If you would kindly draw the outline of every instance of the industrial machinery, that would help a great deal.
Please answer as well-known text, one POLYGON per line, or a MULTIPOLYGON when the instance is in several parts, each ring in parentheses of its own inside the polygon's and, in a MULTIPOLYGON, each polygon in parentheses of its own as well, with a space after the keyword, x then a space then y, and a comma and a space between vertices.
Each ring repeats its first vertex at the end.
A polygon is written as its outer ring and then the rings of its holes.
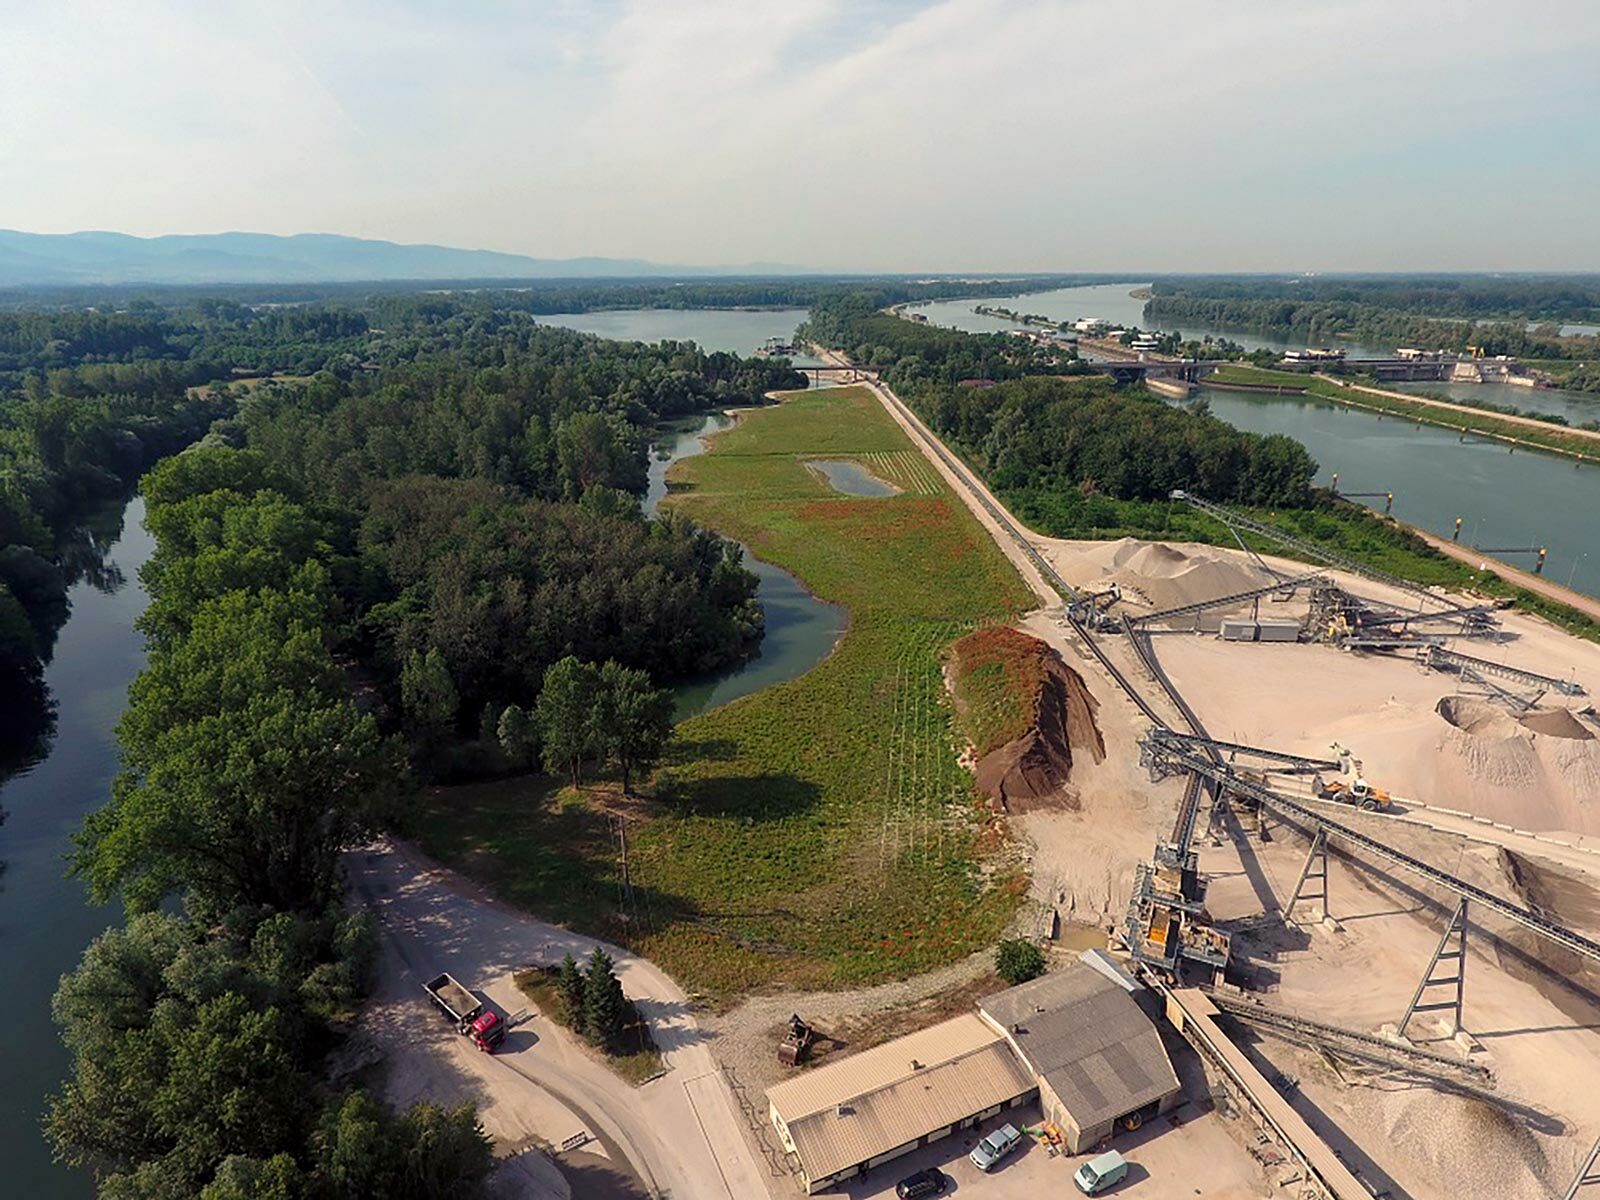
POLYGON ((796 1014, 791 1014, 787 1031, 778 1048, 778 1059, 784 1066, 795 1066, 804 1062, 809 1056, 816 1040, 816 1030, 796 1014))
POLYGON ((1338 758, 1341 773, 1349 778, 1324 781, 1319 774, 1316 778, 1316 794, 1323 799, 1354 805, 1366 811, 1384 810, 1391 806, 1391 797, 1387 791, 1373 787, 1364 776, 1362 762, 1336 741, 1331 747, 1338 758))

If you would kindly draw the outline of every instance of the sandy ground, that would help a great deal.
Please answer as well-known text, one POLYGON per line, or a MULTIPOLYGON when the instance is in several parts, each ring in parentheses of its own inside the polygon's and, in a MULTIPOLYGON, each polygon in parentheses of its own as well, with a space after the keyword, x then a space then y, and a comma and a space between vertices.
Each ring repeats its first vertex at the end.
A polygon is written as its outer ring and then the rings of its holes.
POLYGON ((474 1101, 499 1154, 515 1158, 498 1172, 497 1193, 509 1197, 705 1197, 711 1200, 767 1198, 769 1171, 747 1145, 736 1103, 682 990, 656 966, 608 945, 624 989, 648 1021, 667 1068, 663 1076, 634 1089, 553 1022, 532 1011, 511 978, 513 970, 531 963, 554 965, 569 951, 582 960, 597 943, 509 909, 400 843, 384 841, 347 858, 353 887, 378 917, 385 958, 377 994, 363 1015, 362 1030, 383 1064, 386 1092, 394 1103, 474 1101), (450 1027, 426 1000, 421 984, 439 970, 450 972, 511 1020, 506 1044, 493 1056, 480 1053, 450 1027), (588 1136, 578 1154, 545 1153, 577 1134, 588 1136))
MULTIPOLYGON (((1597 742, 1568 735, 1584 722, 1560 711, 1523 726, 1463 694, 1455 676, 1425 671, 1411 660, 1349 654, 1326 646, 1222 643, 1213 636, 1174 633, 1154 639, 1163 666, 1217 736, 1323 757, 1335 739, 1355 751, 1372 782, 1401 796, 1396 811, 1435 827, 1340 809, 1373 832, 1482 886, 1527 903, 1536 884, 1574 927, 1600 931, 1600 899, 1589 854, 1483 823, 1486 818, 1525 830, 1600 834, 1600 775, 1591 775, 1597 742), (1521 859, 1522 879, 1512 886, 1507 851, 1548 856, 1521 859), (1427 809, 1426 803, 1475 814, 1460 817, 1427 809)), ((1587 974, 1525 934, 1488 938, 1477 915, 1469 953, 1465 1024, 1507 1103, 1495 1104, 1381 1078, 1337 1075, 1325 1059, 1280 1041, 1244 1035, 1243 1042, 1318 1131, 1377 1189, 1424 1200, 1483 1195, 1531 1198, 1563 1193, 1600 1126, 1600 1003, 1563 976, 1587 974)), ((1213 915, 1235 927, 1239 956, 1275 1003, 1335 1023, 1375 1031, 1398 1022, 1440 937, 1440 901, 1402 880, 1335 858, 1330 870, 1335 926, 1306 931, 1284 923, 1279 912, 1305 859, 1306 841, 1280 825, 1265 843, 1239 832, 1201 847, 1213 915)), ((1079 666, 1099 702, 1107 761, 1072 772, 1082 811, 1035 813, 1011 822, 1030 841, 1036 900, 1082 920, 1114 919, 1125 906, 1134 868, 1166 830, 1179 797, 1176 780, 1153 787, 1137 765, 1137 740, 1147 723, 1054 615, 1059 606, 1033 566, 980 504, 968 502, 1047 606, 1022 624, 1079 666)), ((1253 587, 1261 571, 1245 554, 1208 547, 1069 542, 1033 537, 1034 546, 1075 586, 1118 582, 1132 612, 1171 606, 1253 587)), ((1531 616, 1507 612, 1498 642, 1464 641, 1464 652, 1582 683, 1591 695, 1600 690, 1600 646, 1580 641, 1531 616)), ((1340 579, 1352 592, 1406 608, 1408 597, 1364 580, 1340 579)), ((932 436, 877 385, 887 408, 926 450, 932 436)), ((1108 637, 1104 647, 1135 680, 1143 678, 1125 647, 1108 637)), ((1302 616, 1305 602, 1263 606, 1262 615, 1302 616)), ((930 459, 963 495, 964 483, 932 453, 930 459)), ((1267 560, 1290 575, 1306 573, 1305 564, 1267 560)), ((1554 694, 1556 708, 1588 706, 1554 694)), ((1443 1032, 1414 1024, 1413 1038, 1443 1032)))
MULTIPOLYGON (((1540 703, 1549 710, 1545 724, 1570 736, 1542 731, 1539 717, 1525 724, 1505 719, 1453 721, 1440 713, 1441 703, 1481 715, 1487 705, 1454 675, 1426 670, 1410 657, 1360 655, 1323 645, 1224 643, 1208 632, 1158 635, 1159 660, 1217 737, 1325 757, 1336 740, 1355 752, 1373 783, 1402 797, 1471 813, 1526 830, 1600 833, 1600 728, 1565 711, 1587 708, 1600 690, 1600 645, 1581 641, 1530 615, 1504 611, 1499 640, 1459 639, 1455 647, 1477 657, 1579 682, 1590 694, 1574 698, 1551 691, 1540 703)), ((1139 612, 1145 594, 1161 609, 1248 588, 1261 572, 1242 553, 1191 545, 1159 548, 1131 541, 1091 543, 1037 539, 1041 549, 1068 581, 1086 586, 1120 582, 1129 612, 1139 612)), ((1335 578, 1354 592, 1399 605, 1407 603, 1403 593, 1334 572, 1335 578)), ((1304 600, 1262 603, 1261 614, 1299 620, 1307 609, 1304 600)), ((1304 573, 1305 565, 1268 559, 1287 573, 1304 573)))

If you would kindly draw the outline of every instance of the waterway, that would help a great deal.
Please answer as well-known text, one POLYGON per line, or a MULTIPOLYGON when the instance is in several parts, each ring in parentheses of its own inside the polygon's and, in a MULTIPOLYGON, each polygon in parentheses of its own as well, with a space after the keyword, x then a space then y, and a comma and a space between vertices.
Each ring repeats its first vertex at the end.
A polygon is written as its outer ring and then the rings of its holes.
MULTIPOLYGON (((44 757, 0 787, 0 804, 10 815, 0 830, 0 961, 7 971, 8 1001, 0 1028, 0 1160, 4 1167, 3 1194, 44 1198, 92 1197, 94 1190, 89 1175, 54 1163, 39 1125, 48 1096, 60 1087, 70 1062, 50 1015, 50 1000, 60 976, 75 967, 87 943, 122 917, 118 907, 89 905, 82 883, 66 877, 64 858, 85 815, 105 803, 118 762, 113 729, 124 707, 127 688, 144 663, 143 639, 132 626, 147 601, 136 575, 154 546, 143 526, 143 502, 136 498, 124 508, 122 529, 103 563, 70 591, 71 615, 60 634, 44 679, 56 709, 55 737, 44 757)), ((19 712, 22 702, 8 698, 4 733, 10 738, 36 714, 19 712)))
MULTIPOLYGON (((1300 397, 1271 398, 1209 390, 1203 392, 1213 414, 1238 428, 1259 433, 1284 433, 1302 442, 1319 464, 1317 482, 1327 485, 1337 472, 1340 492, 1394 492, 1394 516, 1448 538, 1457 516, 1463 517, 1461 543, 1490 549, 1548 547, 1545 576, 1600 598, 1600 525, 1592 515, 1600 511, 1600 468, 1577 466, 1572 460, 1473 439, 1446 430, 1300 397)), ((1532 554, 1502 553, 1503 560, 1530 570, 1536 561, 1532 554)), ((1361 501, 1381 511, 1385 503, 1381 496, 1361 501)))
POLYGON ((1572 426, 1600 421, 1600 393, 1586 393, 1556 389, 1534 388, 1502 383, 1407 382, 1385 386, 1396 390, 1469 405, 1491 404, 1525 411, 1562 416, 1572 426))
MULTIPOLYGON (((755 656, 736 666, 710 676, 681 683, 674 690, 677 716, 680 720, 799 676, 823 661, 847 627, 847 609, 817 599, 790 573, 755 556, 745 549, 744 565, 758 577, 757 596, 765 616, 764 634, 755 656)), ((654 514, 667 491, 665 475, 673 462, 705 452, 705 438, 727 427, 732 421, 726 414, 716 413, 667 428, 652 448, 644 512, 654 514)))
MULTIPOLYGON (((1001 332, 1025 327, 1019 322, 973 311, 979 305, 1004 307, 1026 314, 1040 315, 1057 321, 1070 321, 1080 318, 1098 318, 1119 326, 1170 331, 1163 327, 1146 325, 1143 300, 1131 294, 1149 285, 1131 282, 1065 288, 1019 295, 936 301, 907 308, 925 315, 931 323, 976 332, 1001 332)), ((1236 331, 1184 325, 1180 331, 1186 338, 1226 338, 1250 350, 1263 349, 1278 351, 1307 348, 1306 342, 1292 339, 1277 339, 1236 331)), ((1337 340, 1331 344, 1359 357, 1386 355, 1393 351, 1337 340)))
MULTIPOLYGON (((653 343, 665 340, 692 340, 708 353, 718 351, 749 355, 773 338, 789 341, 810 312, 803 308, 778 309, 650 309, 616 310, 538 316, 536 320, 612 339, 653 343)), ((797 365, 821 366, 820 360, 806 354, 790 358, 797 365)))

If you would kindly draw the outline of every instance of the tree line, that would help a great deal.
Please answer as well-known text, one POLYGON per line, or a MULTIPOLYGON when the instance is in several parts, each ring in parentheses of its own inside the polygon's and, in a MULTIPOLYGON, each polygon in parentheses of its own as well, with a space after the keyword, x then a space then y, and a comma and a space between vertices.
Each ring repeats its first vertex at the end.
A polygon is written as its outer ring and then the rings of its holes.
POLYGON ((1220 501, 1265 506, 1306 504, 1316 465, 1300 443, 1284 436, 1261 436, 1238 431, 1202 409, 1175 407, 1141 390, 1120 387, 1075 361, 1061 362, 1051 349, 1001 334, 974 334, 907 320, 879 311, 874 294, 863 293, 818 304, 805 331, 825 344, 847 351, 857 363, 875 366, 933 428, 978 463, 997 487, 1128 500, 1162 500, 1175 488, 1189 489, 1220 501))
POLYGON ((62 1159, 94 1170, 100 1197, 111 1200, 274 1198, 342 1200, 381 1194, 418 1198, 472 1196, 492 1165, 488 1143, 472 1109, 419 1105, 395 1116, 362 1090, 325 1083, 326 1060, 371 985, 376 946, 370 918, 343 906, 340 854, 402 814, 411 791, 403 744, 354 705, 337 653, 340 613, 331 580, 337 548, 313 533, 316 518, 276 491, 258 457, 215 450, 169 458, 144 479, 148 521, 159 547, 143 574, 153 604, 141 620, 150 652, 117 730, 123 761, 108 804, 87 818, 71 863, 97 900, 121 899, 129 922, 97 938, 55 995, 53 1010, 73 1059, 67 1083, 50 1102, 45 1129, 62 1159))

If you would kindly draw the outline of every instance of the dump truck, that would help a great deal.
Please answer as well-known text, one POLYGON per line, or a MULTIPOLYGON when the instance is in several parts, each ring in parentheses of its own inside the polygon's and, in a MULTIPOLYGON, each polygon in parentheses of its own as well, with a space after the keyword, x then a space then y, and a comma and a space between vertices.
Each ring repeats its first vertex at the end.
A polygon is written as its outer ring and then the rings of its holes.
POLYGON ((469 1038, 481 1051, 492 1053, 505 1040, 506 1024, 501 1015, 489 1008, 446 971, 434 977, 425 984, 425 990, 432 1001, 454 1025, 459 1033, 469 1038))

